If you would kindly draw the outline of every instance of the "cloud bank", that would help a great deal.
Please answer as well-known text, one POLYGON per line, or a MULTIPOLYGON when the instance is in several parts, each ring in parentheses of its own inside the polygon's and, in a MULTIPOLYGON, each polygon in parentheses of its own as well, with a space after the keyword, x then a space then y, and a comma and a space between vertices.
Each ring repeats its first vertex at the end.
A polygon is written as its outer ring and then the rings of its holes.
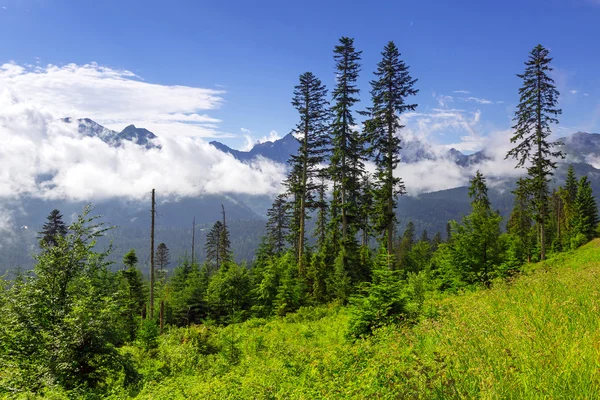
POLYGON ((204 113, 219 107, 223 102, 224 91, 184 86, 170 86, 148 83, 130 71, 113 69, 100 66, 94 63, 83 65, 70 64, 63 66, 25 67, 12 63, 0 65, 0 88, 7 90, 16 102, 27 104, 55 117, 87 117, 109 128, 119 131, 129 124, 134 124, 145 127, 161 137, 175 135, 205 137, 214 137, 218 135, 217 125, 220 121, 204 113))
POLYGON ((245 164, 214 148, 200 137, 215 136, 218 121, 200 112, 218 107, 223 102, 219 91, 181 86, 164 86, 144 82, 128 71, 113 70, 92 64, 83 66, 69 65, 62 67, 49 66, 42 69, 29 69, 6 63, 0 69, 0 159, 0 201, 10 201, 26 196, 48 199, 96 201, 117 197, 132 199, 143 198, 154 187, 163 196, 191 196, 226 193, 267 194, 278 192, 285 172, 283 166, 266 160, 245 164), (76 124, 66 124, 59 120, 65 116, 91 118, 108 127, 120 128, 131 123, 150 129, 158 135, 162 149, 147 150, 130 142, 119 148, 112 147, 95 137, 83 137, 76 130, 76 124))

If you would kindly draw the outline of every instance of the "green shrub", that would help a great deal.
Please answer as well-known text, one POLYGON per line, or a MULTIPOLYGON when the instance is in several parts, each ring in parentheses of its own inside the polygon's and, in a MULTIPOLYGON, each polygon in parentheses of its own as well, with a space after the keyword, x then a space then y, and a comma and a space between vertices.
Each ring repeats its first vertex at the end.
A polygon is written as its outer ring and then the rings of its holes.
POLYGON ((160 328, 155 320, 146 319, 142 323, 140 328, 137 333, 137 340, 139 344, 144 350, 148 351, 154 349, 158 348, 158 338, 160 335, 160 328))

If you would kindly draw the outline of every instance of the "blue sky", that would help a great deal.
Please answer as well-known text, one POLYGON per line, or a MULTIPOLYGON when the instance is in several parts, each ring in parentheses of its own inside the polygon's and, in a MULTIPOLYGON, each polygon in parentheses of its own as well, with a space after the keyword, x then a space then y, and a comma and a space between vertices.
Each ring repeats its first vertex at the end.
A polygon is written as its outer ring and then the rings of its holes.
POLYGON ((313 71, 331 89, 334 83, 333 47, 341 35, 355 37, 356 48, 363 51, 363 70, 359 82, 362 92, 360 108, 368 107, 369 81, 386 41, 394 40, 417 82, 420 115, 408 121, 410 130, 438 144, 452 144, 469 153, 481 145, 481 138, 509 128, 518 97, 519 79, 514 75, 521 72, 530 48, 539 43, 549 48, 554 59, 554 77, 561 92, 562 115, 560 134, 581 130, 600 132, 600 0, 442 1, 305 1, 299 2, 277 1, 104 1, 0 0, 0 63, 12 61, 19 65, 83 65, 92 62, 112 69, 132 71, 145 82, 160 85, 179 85, 223 91, 220 105, 205 112, 215 121, 215 133, 231 136, 221 141, 238 148, 245 146, 244 132, 257 139, 276 131, 281 136, 289 132, 298 118, 290 103, 293 87, 302 71, 313 71))

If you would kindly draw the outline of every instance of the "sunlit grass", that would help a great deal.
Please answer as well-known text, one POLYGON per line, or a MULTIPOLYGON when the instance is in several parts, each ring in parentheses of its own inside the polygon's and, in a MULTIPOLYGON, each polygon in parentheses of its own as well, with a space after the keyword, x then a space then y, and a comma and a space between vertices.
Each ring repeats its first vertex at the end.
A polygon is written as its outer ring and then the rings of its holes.
MULTIPOLYGON (((334 306, 304 310, 299 314, 271 321, 253 320, 225 328, 209 328, 202 336, 222 350, 214 354, 202 355, 179 329, 162 337, 160 347, 151 357, 134 348, 126 348, 140 363, 145 383, 137 394, 138 398, 161 399, 289 398, 294 399, 337 398, 409 398, 432 399, 468 398, 499 399, 600 399, 600 239, 574 252, 565 253, 543 263, 528 266, 524 275, 507 283, 496 283, 492 289, 452 296, 440 296, 429 300, 428 308, 437 310, 437 318, 425 318, 413 327, 388 327, 380 330, 371 338, 352 343, 344 337, 349 317, 345 308, 334 306), (234 363, 228 350, 232 334, 239 352, 234 363)), ((125 393, 116 393, 114 397, 125 397, 125 393)))

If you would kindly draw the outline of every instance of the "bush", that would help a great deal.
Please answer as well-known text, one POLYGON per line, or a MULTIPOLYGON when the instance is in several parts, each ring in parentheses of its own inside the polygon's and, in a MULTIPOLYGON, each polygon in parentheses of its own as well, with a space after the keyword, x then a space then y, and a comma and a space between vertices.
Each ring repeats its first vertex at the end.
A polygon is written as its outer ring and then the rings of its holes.
POLYGON ((571 238, 571 249, 575 250, 584 244, 588 242, 586 235, 582 233, 578 233, 575 237, 571 238))
POLYGON ((140 346, 146 351, 158 348, 158 338, 160 335, 160 328, 155 320, 145 319, 142 324, 137 334, 137 340, 140 346))
POLYGON ((405 287, 405 283, 401 280, 399 271, 389 270, 386 268, 381 268, 373 271, 373 282, 365 284, 363 295, 351 298, 350 312, 351 316, 349 324, 348 337, 353 338, 357 338, 372 334, 374 329, 385 325, 403 320, 410 315, 405 287))

